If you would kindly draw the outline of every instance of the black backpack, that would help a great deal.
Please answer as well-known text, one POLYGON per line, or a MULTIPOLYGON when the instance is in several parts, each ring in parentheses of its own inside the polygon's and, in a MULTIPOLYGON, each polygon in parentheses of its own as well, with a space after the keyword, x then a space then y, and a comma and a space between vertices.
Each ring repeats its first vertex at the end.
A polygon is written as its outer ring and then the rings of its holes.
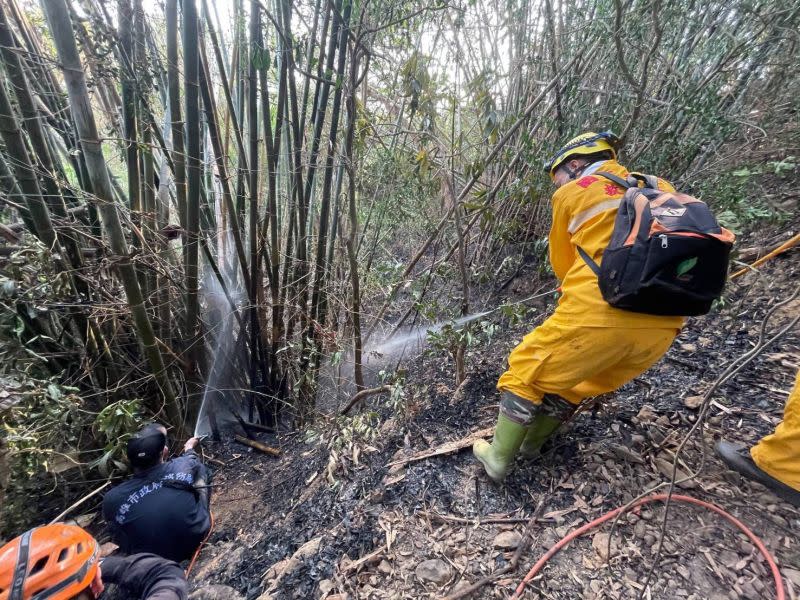
POLYGON ((582 248, 578 247, 579 254, 596 275, 603 298, 612 306, 629 311, 659 315, 686 316, 702 315, 708 312, 714 300, 720 297, 727 277, 730 252, 735 238, 734 233, 720 226, 705 202, 686 194, 665 192, 658 189, 658 180, 654 176, 631 173, 627 179, 605 172, 596 173, 626 190, 619 207, 611 239, 598 266, 582 248))

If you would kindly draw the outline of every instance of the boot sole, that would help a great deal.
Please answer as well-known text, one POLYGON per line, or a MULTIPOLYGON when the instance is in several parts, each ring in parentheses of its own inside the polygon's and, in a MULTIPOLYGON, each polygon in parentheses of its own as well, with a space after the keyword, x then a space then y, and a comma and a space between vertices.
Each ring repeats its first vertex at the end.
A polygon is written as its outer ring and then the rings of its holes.
POLYGON ((748 479, 764 486, 777 496, 796 507, 800 507, 800 491, 795 490, 782 482, 774 478, 763 470, 750 458, 739 455, 734 444, 720 442, 716 446, 715 450, 722 461, 731 469, 748 479))

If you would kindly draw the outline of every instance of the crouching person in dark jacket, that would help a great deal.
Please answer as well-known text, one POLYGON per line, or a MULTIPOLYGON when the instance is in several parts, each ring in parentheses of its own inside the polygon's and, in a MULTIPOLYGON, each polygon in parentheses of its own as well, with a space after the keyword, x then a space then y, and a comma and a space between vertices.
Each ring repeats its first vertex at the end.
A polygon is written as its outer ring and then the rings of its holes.
POLYGON ((110 557, 100 561, 98 544, 92 536, 80 527, 58 523, 35 528, 16 538, 0 549, 0 600, 32 600, 36 598, 46 598, 50 600, 112 600, 104 587, 111 583, 118 592, 112 597, 130 600, 187 600, 188 585, 182 569, 174 562, 152 554, 139 554, 123 557, 110 557))
POLYGON ((145 425, 128 443, 127 454, 134 472, 133 477, 107 492, 103 501, 103 514, 108 524, 112 539, 124 554, 153 553, 177 562, 190 559, 210 530, 211 524, 208 483, 209 473, 193 449, 199 441, 196 437, 187 441, 181 456, 168 460, 167 433, 163 426, 156 424, 145 425))

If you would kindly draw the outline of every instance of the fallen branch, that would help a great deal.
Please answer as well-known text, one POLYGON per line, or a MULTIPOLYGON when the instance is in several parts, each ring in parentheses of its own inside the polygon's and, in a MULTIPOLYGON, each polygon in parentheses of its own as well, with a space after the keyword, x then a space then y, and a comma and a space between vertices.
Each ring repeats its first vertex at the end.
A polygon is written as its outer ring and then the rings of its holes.
POLYGON ((268 590, 260 597, 265 599, 272 598, 271 594, 277 590, 285 578, 297 571, 305 561, 316 555, 319 551, 323 540, 323 536, 319 536, 309 540, 299 547, 290 557, 272 565, 264 574, 261 581, 268 590), (266 586, 268 579, 273 579, 267 588, 266 586))
POLYGON ((96 495, 110 485, 112 483, 108 481, 88 494, 84 496, 71 505, 61 513, 54 518, 50 523, 51 524, 58 522, 64 518, 68 514, 73 510, 78 507, 91 498, 96 495))
POLYGON ((452 515, 445 515, 435 512, 421 511, 422 514, 431 519, 446 523, 456 523, 474 525, 497 524, 511 524, 528 523, 531 518, 499 517, 493 517, 483 518, 479 517, 471 518, 460 517, 452 515))
POLYGON ((159 338, 155 338, 158 345, 164 351, 180 365, 184 372, 191 372, 191 367, 188 362, 184 360, 175 353, 169 345, 159 338))
POLYGON ((281 455, 280 450, 269 446, 261 442, 249 439, 237 434, 233 438, 239 443, 248 446, 261 452, 267 454, 277 457, 281 455))
POLYGON ((224 461, 217 459, 213 457, 204 455, 203 457, 203 461, 216 465, 219 467, 224 467, 227 465, 224 461))
POLYGON ((4 224, 0 223, 0 234, 8 241, 12 243, 18 242, 21 238, 20 234, 4 224))
POLYGON ((386 466, 390 467, 398 465, 403 465, 433 457, 449 454, 463 449, 470 446, 479 439, 484 439, 494 434, 494 427, 490 427, 473 433, 461 439, 446 443, 434 449, 415 454, 409 457, 398 460, 387 464, 386 466))
POLYGON ((344 408, 340 412, 341 415, 346 415, 352 407, 365 398, 374 395, 386 392, 387 393, 391 392, 393 388, 389 385, 379 386, 379 387, 362 390, 355 394, 344 408))
POLYGON ((508 565, 498 571, 487 576, 466 588, 463 589, 454 594, 445 597, 443 600, 456 600, 467 597, 471 595, 486 585, 495 581, 507 574, 516 571, 518 565, 521 557, 528 547, 533 529, 537 523, 540 515, 544 507, 544 496, 540 500, 532 516, 529 520, 521 540, 511 560, 508 565))
POLYGON ((364 565, 373 561, 384 553, 386 549, 386 545, 384 544, 374 551, 350 563, 345 567, 341 569, 343 575, 349 574, 352 571, 356 571, 364 565))
MULTIPOLYGON (((8 257, 17 252, 22 252, 28 249, 24 247, 12 245, 9 245, 0 247, 0 257, 8 257)), ((80 248, 82 255, 86 258, 91 258, 97 255, 99 251, 97 248, 85 247, 80 248)), ((11 232, 5 232, 4 230, 3 235, 8 238, 11 232)))
POLYGON ((690 361, 685 360, 668 354, 664 357, 667 360, 688 368, 695 370, 700 370, 705 368, 705 367, 690 361))

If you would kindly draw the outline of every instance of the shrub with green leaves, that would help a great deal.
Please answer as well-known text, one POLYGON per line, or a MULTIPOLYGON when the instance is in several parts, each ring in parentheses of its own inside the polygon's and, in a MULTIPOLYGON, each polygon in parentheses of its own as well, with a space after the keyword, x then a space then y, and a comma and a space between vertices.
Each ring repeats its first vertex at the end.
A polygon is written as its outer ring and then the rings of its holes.
POLYGON ((748 164, 722 173, 698 185, 698 195, 713 208, 720 223, 737 233, 741 233, 759 223, 768 222, 783 222, 790 216, 786 210, 770 198, 776 177, 779 183, 798 172, 798 164, 794 156, 789 156, 781 160, 769 161, 758 164, 748 164))
POLYGON ((143 424, 141 401, 137 400, 120 400, 109 404, 98 413, 92 410, 89 402, 80 396, 77 389, 59 384, 57 379, 41 380, 28 379, 23 381, 2 378, 2 393, 14 395, 16 400, 12 407, 0 412, 0 450, 3 454, 2 462, 7 472, 5 477, 0 477, 0 495, 5 495, 0 523, 1 531, 17 530, 31 525, 37 518, 38 504, 29 500, 41 495, 41 489, 53 491, 66 481, 79 482, 99 476, 106 477, 128 471, 123 459, 126 440, 143 424))

